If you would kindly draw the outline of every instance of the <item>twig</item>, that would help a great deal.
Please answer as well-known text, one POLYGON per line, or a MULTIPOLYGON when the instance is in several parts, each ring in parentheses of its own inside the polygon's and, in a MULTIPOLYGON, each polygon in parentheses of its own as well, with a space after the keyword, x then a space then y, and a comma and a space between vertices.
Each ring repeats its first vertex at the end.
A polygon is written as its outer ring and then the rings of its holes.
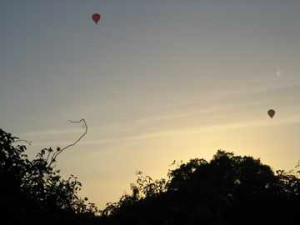
POLYGON ((32 141, 29 141, 17 138, 17 140, 14 140, 14 143, 19 142, 24 142, 30 145, 31 145, 32 141))
POLYGON ((69 120, 69 122, 74 123, 79 123, 83 122, 85 127, 85 130, 83 134, 74 142, 60 149, 59 147, 56 152, 53 154, 49 163, 49 167, 51 166, 53 162, 55 162, 56 159, 58 155, 59 155, 65 150, 75 145, 87 134, 88 128, 87 124, 85 120, 86 119, 82 119, 78 121, 73 121, 69 120))

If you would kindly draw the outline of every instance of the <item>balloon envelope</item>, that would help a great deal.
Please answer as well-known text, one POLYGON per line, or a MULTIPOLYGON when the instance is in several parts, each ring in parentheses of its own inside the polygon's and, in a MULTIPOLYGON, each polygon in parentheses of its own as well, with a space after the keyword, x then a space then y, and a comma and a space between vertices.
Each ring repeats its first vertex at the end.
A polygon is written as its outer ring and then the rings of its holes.
POLYGON ((97 24, 100 20, 101 19, 101 15, 97 13, 94 13, 92 16, 92 20, 97 24))
POLYGON ((275 110, 271 109, 268 111, 268 115, 272 118, 273 118, 275 114, 275 110))

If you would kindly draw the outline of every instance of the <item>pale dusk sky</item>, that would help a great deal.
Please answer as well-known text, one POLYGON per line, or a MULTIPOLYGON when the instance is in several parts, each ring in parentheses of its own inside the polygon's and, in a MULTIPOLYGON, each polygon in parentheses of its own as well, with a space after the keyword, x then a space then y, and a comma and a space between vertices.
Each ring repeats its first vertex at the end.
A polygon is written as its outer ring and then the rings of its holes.
POLYGON ((185 161, 196 157, 209 159, 220 149, 253 156, 277 169, 294 167, 300 158, 300 107, 299 103, 300 91, 300 0, 185 0, 51 0, 0 0, 0 128, 32 142, 28 153, 32 156, 41 148, 67 145, 76 139, 84 130, 79 124, 72 124, 67 121, 85 118, 89 128, 87 136, 73 148, 61 155, 58 165, 64 176, 75 174, 83 184, 82 195, 87 196, 101 208, 108 202, 115 201, 123 194, 129 191, 129 184, 135 180, 135 172, 141 170, 155 178, 160 178, 166 175, 172 160, 185 161), (95 12, 101 13, 102 18, 97 26, 90 17, 95 12), (271 120, 266 113, 271 107, 277 111, 275 117, 271 120))

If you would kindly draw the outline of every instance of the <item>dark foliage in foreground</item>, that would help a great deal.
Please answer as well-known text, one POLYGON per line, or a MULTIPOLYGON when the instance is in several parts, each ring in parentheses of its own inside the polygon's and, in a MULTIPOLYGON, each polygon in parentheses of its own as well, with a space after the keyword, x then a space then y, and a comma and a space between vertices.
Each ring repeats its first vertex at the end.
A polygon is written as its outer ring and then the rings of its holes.
POLYGON ((194 159, 180 165, 175 169, 169 171, 168 178, 154 181, 148 177, 139 172, 136 184, 131 184, 132 194, 123 196, 118 203, 108 204, 101 217, 102 224, 109 225, 129 224, 134 225, 190 225, 199 224, 207 225, 264 224, 299 224, 300 214, 300 180, 297 172, 272 171, 270 167, 251 157, 242 157, 219 150, 210 162, 202 159, 194 159))
POLYGON ((26 149, 26 145, 18 145, 23 141, 0 129, 0 224, 6 225, 29 224, 96 224, 96 219, 95 215, 97 211, 96 207, 85 199, 80 198, 77 194, 81 187, 81 183, 72 174, 68 179, 64 179, 60 176, 59 171, 54 169, 56 162, 54 156, 62 150, 58 148, 54 150, 50 148, 41 150, 34 160, 29 160, 25 153, 26 149))
POLYGON ((251 157, 236 156, 232 153, 222 151, 218 151, 210 162, 203 159, 193 159, 186 163, 182 163, 175 168, 169 171, 167 179, 155 180, 139 171, 136 183, 131 185, 132 194, 122 196, 119 202, 108 204, 104 210, 99 212, 94 204, 88 203, 86 199, 81 199, 78 195, 81 185, 74 175, 65 180, 59 175, 59 171, 55 170, 55 157, 63 151, 59 148, 54 150, 50 148, 41 150, 34 160, 29 160, 25 153, 26 146, 17 144, 21 143, 19 139, 0 129, 0 224, 6 225, 33 224, 58 225, 62 224, 71 225, 91 224, 118 225, 186 225, 200 224, 207 225, 266 224, 299 224, 300 212, 300 185, 299 172, 272 171, 270 167, 251 157), (96 215, 100 213, 100 218, 96 215))

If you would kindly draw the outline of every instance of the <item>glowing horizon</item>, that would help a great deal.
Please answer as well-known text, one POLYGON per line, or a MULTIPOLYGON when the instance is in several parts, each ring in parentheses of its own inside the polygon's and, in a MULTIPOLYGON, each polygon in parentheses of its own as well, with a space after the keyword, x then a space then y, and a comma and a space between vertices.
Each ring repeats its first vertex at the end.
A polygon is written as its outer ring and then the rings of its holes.
POLYGON ((209 160, 218 149, 223 149, 239 155, 250 155, 277 169, 294 167, 300 158, 299 145, 300 107, 297 103, 300 96, 299 62, 300 56, 300 2, 290 0, 284 1, 233 1, 172 1, 121 0, 59 1, 12 0, 0 4, 0 48, 4 54, 0 54, 0 125, 3 130, 33 142, 28 152, 32 157, 40 148, 63 146, 75 140, 82 131, 80 124, 69 124, 68 120, 86 119, 89 129, 87 136, 72 149, 62 154, 58 165, 64 175, 75 174, 83 184, 82 193, 101 208, 108 202, 117 200, 125 191, 129 191, 129 184, 135 180, 135 171, 140 170, 158 179, 166 174, 172 160, 185 161, 191 158, 204 158, 209 160), (102 17, 97 26, 91 19, 91 14, 99 11, 102 17), (273 119, 268 118, 267 111, 272 108, 277 111, 273 119))

